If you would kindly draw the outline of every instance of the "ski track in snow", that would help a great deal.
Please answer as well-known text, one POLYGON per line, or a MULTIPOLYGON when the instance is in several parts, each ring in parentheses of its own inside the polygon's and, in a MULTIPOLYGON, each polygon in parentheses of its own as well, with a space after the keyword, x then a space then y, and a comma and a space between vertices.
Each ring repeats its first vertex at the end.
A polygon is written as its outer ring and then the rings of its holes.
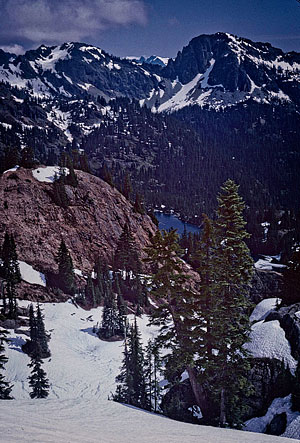
MULTIPOLYGON (((0 440, 4 443, 28 442, 83 443, 99 442, 104 443, 144 443, 148 442, 171 443, 232 443, 264 443, 289 442, 293 440, 259 434, 187 424, 171 420, 167 418, 108 400, 108 396, 115 391, 115 377, 119 372, 122 360, 123 342, 104 342, 92 333, 92 327, 100 320, 102 308, 97 308, 87 311, 76 307, 71 302, 56 304, 48 303, 40 305, 44 312, 46 329, 51 333, 50 348, 52 356, 44 360, 44 368, 50 383, 50 391, 48 399, 29 399, 29 387, 27 378, 31 370, 26 366, 31 359, 20 350, 27 337, 14 333, 9 334, 12 340, 7 346, 7 361, 5 375, 14 385, 12 393, 16 400, 0 402, 0 440)), ((147 327, 148 317, 137 318, 144 345, 157 334, 157 327, 147 327)), ((20 300, 19 306, 28 306, 29 302, 20 300)), ((128 322, 134 321, 132 314, 128 322)))

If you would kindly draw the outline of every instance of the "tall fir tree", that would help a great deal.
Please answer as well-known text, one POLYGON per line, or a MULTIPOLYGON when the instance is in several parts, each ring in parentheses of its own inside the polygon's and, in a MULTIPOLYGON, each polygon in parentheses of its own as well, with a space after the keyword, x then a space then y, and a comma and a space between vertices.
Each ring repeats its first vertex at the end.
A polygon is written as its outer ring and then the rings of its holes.
POLYGON ((292 410, 300 412, 300 360, 298 360, 297 367, 295 372, 295 376, 293 382, 292 399, 291 397, 292 403, 292 410))
POLYGON ((30 339, 32 342, 36 342, 37 340, 37 324, 35 315, 34 310, 33 304, 30 304, 29 311, 29 321, 30 335, 30 339))
POLYGON ((136 245, 128 224, 125 224, 121 235, 118 242, 116 250, 114 256, 114 270, 117 271, 121 270, 125 272, 125 279, 129 282, 131 272, 135 275, 141 271, 141 263, 137 252, 136 245))
POLYGON ((150 411, 158 412, 158 406, 160 401, 161 395, 161 391, 159 383, 159 378, 161 370, 161 360, 159 350, 153 341, 149 340, 145 352, 145 367, 144 371, 145 375, 146 390, 149 408, 150 411))
POLYGON ((178 242, 178 236, 175 230, 158 232, 151 239, 151 246, 146 249, 148 257, 145 261, 151 265, 154 270, 154 274, 150 281, 151 290, 151 294, 157 301, 157 307, 153 309, 150 319, 150 324, 159 325, 160 329, 157 339, 158 346, 166 348, 171 351, 164 358, 172 362, 174 372, 187 370, 196 401, 203 411, 204 416, 206 412, 206 407, 205 396, 202 388, 197 379, 197 374, 195 368, 192 341, 193 332, 191 328, 195 312, 194 301, 195 295, 195 291, 191 289, 189 279, 184 268, 184 264, 180 257, 182 254, 178 242))
POLYGON ((283 289, 282 294, 283 304, 288 305, 299 302, 300 300, 300 248, 298 245, 292 253, 287 265, 287 267, 283 272, 283 289))
POLYGON ((38 352, 32 356, 31 361, 27 366, 32 369, 31 374, 28 378, 31 389, 30 396, 32 398, 46 398, 49 394, 49 382, 46 373, 42 367, 42 360, 38 352))
POLYGON ((34 151, 31 147, 24 147, 26 148, 22 149, 21 154, 20 166, 28 169, 33 168, 35 164, 34 151))
POLYGON ((30 342, 28 339, 22 347, 23 352, 24 352, 31 356, 37 355, 41 358, 48 358, 51 354, 48 344, 48 337, 45 328, 44 322, 44 318, 39 304, 37 305, 36 316, 34 310, 32 303, 29 309, 29 315, 30 337, 30 342))
POLYGON ((249 369, 248 353, 243 346, 249 341, 251 325, 249 318, 251 304, 249 300, 249 294, 253 271, 253 261, 245 241, 249 236, 245 229, 246 223, 242 215, 245 205, 238 193, 238 185, 231 180, 227 180, 224 184, 218 197, 217 219, 215 225, 215 252, 213 262, 215 269, 213 291, 213 307, 211 327, 211 334, 214 350, 210 362, 210 370, 213 374, 212 390, 216 396, 219 407, 218 421, 220 426, 240 426, 244 409, 242 402, 242 395, 251 393, 246 374, 249 369))
POLYGON ((2 265, 1 266, 1 275, 5 280, 3 294, 3 313, 9 318, 16 318, 17 314, 16 286, 21 280, 21 276, 18 261, 18 259, 14 237, 12 234, 10 235, 6 232, 1 252, 2 265))
POLYGON ((140 408, 149 409, 149 398, 147 397, 145 376, 144 373, 144 355, 141 343, 140 333, 135 319, 134 324, 130 327, 130 331, 128 337, 128 344, 125 339, 123 365, 121 369, 121 373, 116 377, 117 386, 116 393, 114 397, 114 401, 124 402, 140 408))
POLYGON ((68 170, 68 174, 64 176, 64 184, 76 187, 78 186, 78 179, 74 169, 73 162, 70 156, 66 154, 66 158, 64 162, 66 167, 68 170))
POLYGON ((11 394, 12 386, 5 379, 3 372, 5 369, 5 365, 8 360, 8 359, 5 354, 5 348, 4 343, 9 341, 8 340, 7 336, 8 332, 6 330, 2 329, 0 329, 0 400, 5 400, 12 399, 11 394))
POLYGON ((38 303, 36 314, 36 339, 40 356, 43 358, 49 357, 51 354, 48 345, 48 340, 45 328, 44 319, 44 318, 41 311, 40 305, 38 303))
POLYGON ((138 193, 136 193, 134 205, 134 211, 137 213, 144 214, 145 212, 142 201, 142 198, 140 194, 138 193))
POLYGON ((63 208, 64 208, 68 207, 69 203, 69 199, 67 194, 66 192, 64 180, 65 177, 64 168, 60 168, 60 174, 55 173, 53 185, 52 197, 54 201, 55 204, 63 208))
POLYGON ((194 305, 196 314, 192 322, 193 351, 197 356, 198 373, 202 374, 199 381, 203 382, 207 374, 204 369, 209 369, 210 361, 213 355, 212 352, 214 344, 213 341, 213 327, 215 310, 214 306, 215 274, 216 273, 214 261, 215 253, 215 237, 213 223, 206 214, 203 214, 203 221, 201 237, 198 243, 198 248, 192 258, 193 262, 197 264, 197 271, 200 277, 200 281, 197 286, 197 291, 194 298, 194 305))
POLYGON ((107 290, 106 295, 104 301, 104 305, 102 315, 101 326, 98 334, 100 338, 105 339, 109 339, 113 337, 122 333, 120 330, 120 324, 117 306, 116 305, 115 295, 112 290, 111 282, 107 282, 107 290))
POLYGON ((96 295, 96 291, 91 275, 89 275, 87 279, 87 282, 85 288, 85 300, 88 306, 92 307, 96 307, 97 305, 96 295))
POLYGON ((58 274, 59 286, 62 290, 68 294, 73 295, 75 287, 75 279, 73 262, 70 254, 63 239, 61 241, 57 256, 58 270, 58 274))
POLYGON ((122 193, 128 201, 129 199, 130 201, 130 197, 132 192, 132 186, 129 174, 126 172, 123 183, 122 188, 122 193))

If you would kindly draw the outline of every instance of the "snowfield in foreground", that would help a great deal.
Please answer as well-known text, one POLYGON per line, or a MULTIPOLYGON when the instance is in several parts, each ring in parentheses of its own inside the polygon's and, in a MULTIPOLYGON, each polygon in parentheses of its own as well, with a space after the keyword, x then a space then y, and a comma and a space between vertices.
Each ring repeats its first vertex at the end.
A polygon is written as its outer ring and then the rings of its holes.
MULTIPOLYGON (((162 443, 214 443, 291 442, 290 439, 259 434, 194 425, 178 422, 153 414, 107 400, 109 394, 115 390, 115 377, 118 373, 122 358, 123 347, 121 342, 110 343, 101 341, 92 333, 92 328, 100 319, 102 308, 87 311, 76 307, 70 303, 41 305, 44 310, 46 328, 51 333, 50 348, 53 355, 43 363, 50 383, 50 393, 47 399, 30 400, 27 378, 30 370, 27 365, 31 359, 21 351, 21 346, 25 341, 25 336, 13 333, 7 351, 6 377, 14 384, 13 393, 15 400, 0 402, 0 440, 5 443, 28 442, 113 443, 153 442, 162 443)), ((143 317, 137 321, 145 343, 156 334, 156 328, 147 326, 147 317, 143 317)), ((28 302, 19 302, 21 306, 27 306, 28 302)))

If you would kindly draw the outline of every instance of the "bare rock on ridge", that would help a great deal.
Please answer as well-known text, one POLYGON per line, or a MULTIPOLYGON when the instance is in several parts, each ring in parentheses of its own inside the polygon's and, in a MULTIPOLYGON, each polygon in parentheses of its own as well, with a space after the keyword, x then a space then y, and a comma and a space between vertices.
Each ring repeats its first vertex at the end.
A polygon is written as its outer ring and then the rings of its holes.
POLYGON ((149 243, 149 237, 155 233, 156 227, 148 216, 135 213, 131 204, 122 194, 101 179, 81 171, 76 171, 78 179, 78 187, 65 186, 71 204, 66 209, 56 205, 51 196, 52 184, 38 181, 33 176, 31 170, 21 168, 14 172, 7 172, 0 179, 0 239, 2 243, 6 230, 14 234, 17 248, 18 257, 40 271, 57 271, 57 265, 55 259, 61 240, 64 239, 73 259, 74 267, 86 272, 91 272, 97 256, 101 256, 111 262, 113 254, 125 223, 128 223, 136 242, 139 253, 143 258, 145 246, 149 243))

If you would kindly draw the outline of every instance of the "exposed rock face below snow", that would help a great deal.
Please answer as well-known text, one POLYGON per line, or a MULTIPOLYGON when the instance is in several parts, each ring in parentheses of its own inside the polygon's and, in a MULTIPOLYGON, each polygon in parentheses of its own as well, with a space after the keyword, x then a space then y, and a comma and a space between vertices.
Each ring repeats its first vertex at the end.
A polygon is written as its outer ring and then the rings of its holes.
POLYGON ((292 351, 293 356, 298 359, 300 358, 300 303, 296 303, 296 304, 289 306, 281 308, 277 311, 272 312, 267 316, 266 321, 278 320, 281 326, 285 332, 286 336, 290 343, 292 351))
POLYGON ((292 386, 292 380, 288 370, 283 372, 281 361, 277 359, 263 358, 252 358, 250 361, 251 367, 248 378, 253 387, 253 392, 250 397, 245 399, 247 405, 249 409, 245 415, 245 419, 249 419, 250 417, 262 415, 266 413, 271 402, 277 397, 283 397, 289 394, 292 386))
POLYGON ((148 216, 135 213, 131 204, 115 189, 100 179, 96 177, 81 171, 76 171, 79 183, 77 188, 66 186, 71 205, 64 209, 54 204, 51 196, 52 184, 37 181, 32 175, 32 171, 21 168, 15 172, 9 172, 3 175, 0 180, 0 201, 7 202, 8 208, 0 210, 0 241, 2 242, 6 230, 14 234, 19 258, 32 266, 38 271, 57 271, 57 264, 55 259, 61 240, 64 240, 71 254, 75 267, 86 272, 91 272, 97 257, 102 256, 111 262, 113 254, 125 223, 128 223, 136 242, 137 248, 141 255, 143 250, 149 241, 149 235, 154 233, 156 228, 148 216))

